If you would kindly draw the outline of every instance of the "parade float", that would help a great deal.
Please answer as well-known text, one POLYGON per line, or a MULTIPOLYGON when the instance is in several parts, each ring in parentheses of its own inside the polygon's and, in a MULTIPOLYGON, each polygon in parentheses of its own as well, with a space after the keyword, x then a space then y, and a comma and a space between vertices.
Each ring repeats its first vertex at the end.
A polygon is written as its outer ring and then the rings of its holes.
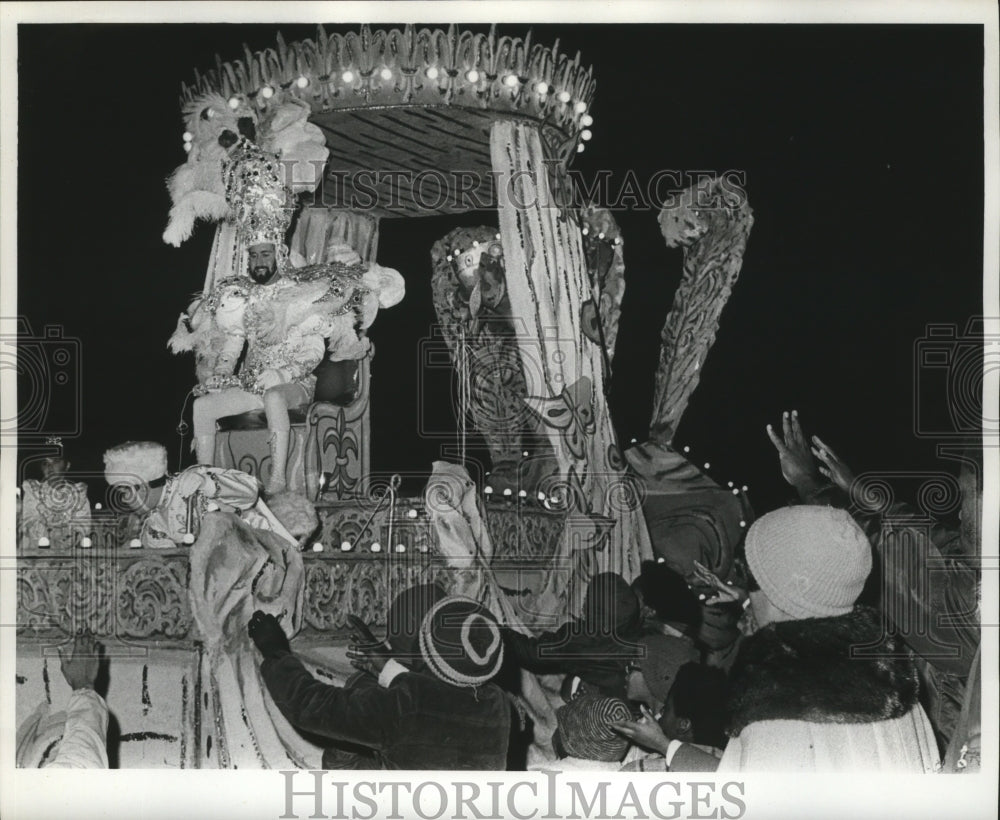
MULTIPOLYGON (((223 286, 246 274, 247 254, 225 196, 223 170, 232 146, 249 139, 280 158, 299 205, 288 251, 301 267, 332 265, 330 254, 348 247, 365 263, 377 264, 379 221, 494 209, 497 223, 426 238, 434 275, 422 282, 402 271, 407 289, 431 288, 441 349, 455 373, 457 463, 428 465, 426 492, 405 498, 391 474, 372 474, 371 381, 380 361, 368 342, 319 375, 313 401, 292 410, 286 486, 314 503, 320 525, 302 538, 302 601, 295 648, 314 657, 315 674, 342 678, 347 665, 324 650, 347 642, 349 613, 380 628, 394 592, 430 577, 468 590, 469 576, 488 577, 493 607, 524 630, 552 628, 577 611, 588 579, 600 570, 635 578, 643 561, 659 557, 687 574, 695 557, 724 577, 751 511, 740 488, 722 487, 671 445, 714 338, 723 307, 738 276, 753 217, 741 191, 712 180, 686 192, 658 215, 667 245, 684 248, 684 274, 665 323, 648 440, 623 450, 615 438, 606 398, 626 276, 624 242, 610 210, 578 201, 567 169, 590 136, 595 79, 580 59, 523 38, 409 27, 386 31, 370 29, 287 43, 217 65, 182 88, 183 142, 188 157, 168 181, 172 204, 164 240, 176 246, 188 238, 200 220, 216 227, 201 298, 224 304, 223 286), (486 444, 489 464, 471 463, 464 445, 473 438, 486 444)), ((22 514, 18 560, 18 721, 21 726, 51 720, 66 694, 56 650, 81 629, 89 629, 105 643, 112 670, 107 698, 112 714, 111 761, 122 767, 225 767, 238 765, 224 738, 225 715, 206 654, 206 637, 192 612, 192 552, 201 533, 193 519, 185 541, 167 550, 143 546, 136 518, 112 495, 81 520, 79 487, 64 482, 56 491, 32 488, 30 521, 22 514)), ((218 420, 213 463, 269 479, 271 464, 262 412, 246 412, 218 420)), ((391 339, 392 310, 406 310, 406 299, 377 319, 391 339)))

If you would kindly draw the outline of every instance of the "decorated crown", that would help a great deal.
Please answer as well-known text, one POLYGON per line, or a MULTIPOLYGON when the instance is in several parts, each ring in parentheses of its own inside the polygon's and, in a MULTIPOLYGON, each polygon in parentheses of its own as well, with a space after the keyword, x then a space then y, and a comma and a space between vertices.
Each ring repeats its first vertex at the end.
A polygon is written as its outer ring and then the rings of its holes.
POLYGON ((278 247, 283 247, 294 209, 293 193, 282 182, 282 168, 278 155, 265 152, 252 142, 244 138, 232 151, 223 166, 223 179, 226 199, 236 224, 238 236, 246 248, 259 243, 271 243, 278 247))

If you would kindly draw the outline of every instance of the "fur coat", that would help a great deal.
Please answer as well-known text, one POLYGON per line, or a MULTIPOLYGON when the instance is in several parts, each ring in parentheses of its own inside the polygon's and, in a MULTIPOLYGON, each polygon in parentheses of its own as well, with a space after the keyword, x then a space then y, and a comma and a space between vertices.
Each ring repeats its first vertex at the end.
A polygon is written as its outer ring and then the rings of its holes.
POLYGON ((773 623, 745 641, 732 671, 728 707, 730 741, 719 770, 790 770, 835 771, 869 770, 932 771, 938 763, 937 749, 928 719, 918 702, 919 680, 912 654, 896 639, 883 634, 882 619, 875 610, 859 606, 847 615, 773 623))
POLYGON ((737 736, 745 726, 756 721, 782 719, 824 723, 863 723, 898 718, 916 705, 920 685, 914 659, 899 640, 882 636, 881 619, 875 610, 860 606, 848 615, 780 622, 769 625, 745 641, 732 671, 729 735, 737 736))

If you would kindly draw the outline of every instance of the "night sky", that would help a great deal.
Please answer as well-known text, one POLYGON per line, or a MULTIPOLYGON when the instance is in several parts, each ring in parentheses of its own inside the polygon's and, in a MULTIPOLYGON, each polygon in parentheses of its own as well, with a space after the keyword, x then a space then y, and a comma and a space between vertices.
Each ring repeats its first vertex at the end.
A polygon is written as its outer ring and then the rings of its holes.
MULTIPOLYGON (((644 180, 660 169, 744 171, 755 220, 739 282, 723 314, 719 333, 676 438, 721 482, 747 483, 758 514, 788 497, 763 426, 793 406, 857 471, 951 469, 935 456, 935 441, 914 435, 914 393, 936 424, 947 424, 944 382, 914 375, 915 349, 928 324, 956 324, 960 336, 970 318, 982 313, 983 145, 982 28, 973 26, 533 25, 534 42, 552 43, 594 65, 593 141, 573 163, 586 177, 605 167, 620 181, 629 168, 644 180)), ((222 60, 273 45, 277 25, 21 25, 19 34, 18 311, 37 333, 53 324, 80 342, 81 435, 65 441, 75 472, 101 472, 103 450, 123 440, 152 438, 167 443, 175 469, 180 447, 176 427, 194 372, 193 356, 173 356, 165 346, 179 313, 202 283, 213 230, 203 223, 179 250, 160 240, 170 204, 163 180, 182 160, 179 85, 222 60)), ((479 212, 459 217, 382 221, 379 261, 403 272, 409 289, 403 304, 381 313, 370 332, 377 349, 373 385, 373 465, 376 471, 428 472, 443 443, 418 436, 418 345, 433 322, 429 250, 451 227, 491 221, 479 212)), ((646 437, 662 323, 681 273, 682 253, 665 248, 652 210, 617 213, 625 241, 626 291, 610 396, 611 410, 622 444, 646 437)), ((280 26, 287 41, 315 36, 315 26, 280 26)), ((448 375, 430 374, 429 390, 447 394, 448 375)), ((500 34, 524 35, 529 25, 501 25, 500 34)), ((454 425, 442 401, 441 425, 454 425)))

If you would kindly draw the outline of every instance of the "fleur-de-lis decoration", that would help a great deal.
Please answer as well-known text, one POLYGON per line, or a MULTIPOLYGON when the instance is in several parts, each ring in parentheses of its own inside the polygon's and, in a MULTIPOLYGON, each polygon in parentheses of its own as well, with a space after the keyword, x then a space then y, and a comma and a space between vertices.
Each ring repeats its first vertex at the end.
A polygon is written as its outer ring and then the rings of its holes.
POLYGON ((325 431, 322 443, 322 452, 326 452, 328 448, 333 447, 334 457, 334 462, 330 471, 330 483, 325 487, 327 491, 340 495, 352 490, 358 482, 358 478, 351 475, 351 460, 359 457, 359 446, 354 433, 347 425, 344 410, 340 409, 336 421, 336 425, 325 431))

